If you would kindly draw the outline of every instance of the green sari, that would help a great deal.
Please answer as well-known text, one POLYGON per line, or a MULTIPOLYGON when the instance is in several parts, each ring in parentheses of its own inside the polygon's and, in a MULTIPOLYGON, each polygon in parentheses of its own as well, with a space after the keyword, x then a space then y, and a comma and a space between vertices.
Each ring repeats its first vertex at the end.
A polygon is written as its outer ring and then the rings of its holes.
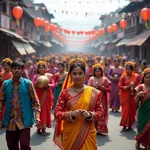
POLYGON ((140 85, 138 85, 142 87, 139 87, 143 89, 139 91, 143 91, 144 92, 144 96, 139 103, 138 116, 138 129, 135 139, 136 140, 140 143, 147 148, 149 148, 150 146, 150 90, 148 91, 144 91, 143 87, 140 85))
MULTIPOLYGON (((64 84, 59 85, 59 86, 55 88, 54 93, 54 109, 55 107, 56 106, 59 95, 62 89, 62 85, 64 84)), ((59 81, 61 82, 65 80, 66 75, 59 81)))

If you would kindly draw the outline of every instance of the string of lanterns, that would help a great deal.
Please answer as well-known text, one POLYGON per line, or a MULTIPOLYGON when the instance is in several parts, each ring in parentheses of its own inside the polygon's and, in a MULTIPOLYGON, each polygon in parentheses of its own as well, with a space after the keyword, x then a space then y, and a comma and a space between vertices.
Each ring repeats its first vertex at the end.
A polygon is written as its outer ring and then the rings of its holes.
MULTIPOLYGON (((81 43, 83 43, 84 44, 91 41, 100 36, 104 35, 106 31, 110 34, 113 32, 116 32, 118 29, 118 25, 116 24, 112 24, 112 25, 107 27, 106 29, 102 28, 98 29, 97 31, 93 29, 89 31, 73 31, 62 28, 58 28, 56 25, 52 24, 48 21, 43 18, 36 17, 38 18, 34 18, 34 24, 37 28, 42 27, 46 28, 45 29, 45 32, 49 32, 52 31, 53 35, 63 42, 66 42, 67 40, 67 39, 57 32, 61 32, 60 33, 64 32, 64 33, 69 35, 70 34, 75 35, 75 34, 79 35, 83 35, 83 34, 87 35, 88 39, 85 39, 85 41, 81 43)), ((19 20, 22 16, 23 14, 23 10, 20 6, 16 6, 12 9, 12 13, 16 20, 16 24, 18 25, 19 20)), ((147 23, 150 19, 150 9, 148 8, 143 8, 140 13, 141 18, 145 21, 145 25, 147 26, 147 23)), ((122 19, 119 23, 120 26, 124 31, 127 27, 127 21, 124 19, 122 19)))

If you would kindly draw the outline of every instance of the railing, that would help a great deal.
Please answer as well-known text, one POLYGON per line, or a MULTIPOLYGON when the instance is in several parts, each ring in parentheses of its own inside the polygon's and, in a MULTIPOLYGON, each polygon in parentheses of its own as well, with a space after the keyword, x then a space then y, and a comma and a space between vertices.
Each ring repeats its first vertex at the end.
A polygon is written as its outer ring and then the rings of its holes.
POLYGON ((133 27, 128 27, 125 31, 125 36, 133 34, 136 34, 136 26, 131 26, 133 27))

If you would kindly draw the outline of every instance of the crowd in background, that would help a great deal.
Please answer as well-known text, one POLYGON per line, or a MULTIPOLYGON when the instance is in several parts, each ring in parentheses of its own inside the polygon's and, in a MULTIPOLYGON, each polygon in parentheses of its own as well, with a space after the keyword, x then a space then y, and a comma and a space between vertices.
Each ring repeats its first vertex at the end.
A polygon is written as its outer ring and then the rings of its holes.
MULTIPOLYGON (((98 90, 102 92, 101 101, 104 115, 95 121, 94 123, 97 133, 97 135, 102 134, 107 135, 109 131, 108 127, 109 115, 109 108, 112 112, 116 113, 121 109, 121 115, 120 126, 122 126, 122 132, 130 131, 132 126, 135 122, 137 126, 136 144, 136 148, 139 148, 141 144, 146 147, 146 150, 150 150, 150 99, 150 70, 147 66, 145 61, 132 62, 127 60, 121 56, 115 54, 114 58, 97 56, 93 54, 88 55, 82 54, 74 55, 76 54, 70 54, 56 55, 50 54, 49 56, 42 58, 38 58, 34 57, 30 59, 23 61, 24 65, 24 70, 22 76, 23 77, 32 81, 41 106, 40 117, 40 124, 37 128, 37 132, 44 136, 46 133, 46 128, 51 128, 51 110, 56 108, 58 99, 63 87, 63 84, 67 77, 68 77, 70 64, 69 63, 72 59, 81 58, 86 64, 85 77, 84 84, 93 87, 98 90), (45 81, 48 79, 48 84, 40 88, 40 79, 45 81), (45 79, 39 78, 46 75, 47 79, 45 79)), ((12 60, 8 58, 2 59, 2 66, 0 72, 0 87, 4 81, 12 78, 13 76, 11 69, 12 60)), ((3 126, 2 122, 4 114, 6 108, 4 106, 0 116, 0 126, 3 126)), ((19 58, 18 61, 22 61, 19 58)))

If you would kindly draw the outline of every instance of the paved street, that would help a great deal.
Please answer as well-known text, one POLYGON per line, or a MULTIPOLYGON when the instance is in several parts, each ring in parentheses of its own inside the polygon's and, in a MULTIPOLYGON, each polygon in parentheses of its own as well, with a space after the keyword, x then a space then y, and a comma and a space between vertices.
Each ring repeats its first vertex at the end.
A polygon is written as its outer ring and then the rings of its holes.
MULTIPOLYGON (((98 142, 98 146, 100 150, 135 150, 134 146, 135 140, 134 142, 135 129, 124 133, 121 132, 121 128, 119 125, 120 117, 120 113, 114 113, 110 112, 109 123, 109 135, 107 136, 98 136, 97 138, 98 142)), ((54 129, 48 129, 47 132, 47 136, 44 137, 36 134, 35 132, 36 130, 35 126, 32 130, 31 140, 32 150, 57 150, 59 149, 55 146, 54 145, 53 141, 52 143, 53 133, 54 129)), ((7 150, 5 139, 5 129, 1 129, 0 132, 0 150, 7 150)))

